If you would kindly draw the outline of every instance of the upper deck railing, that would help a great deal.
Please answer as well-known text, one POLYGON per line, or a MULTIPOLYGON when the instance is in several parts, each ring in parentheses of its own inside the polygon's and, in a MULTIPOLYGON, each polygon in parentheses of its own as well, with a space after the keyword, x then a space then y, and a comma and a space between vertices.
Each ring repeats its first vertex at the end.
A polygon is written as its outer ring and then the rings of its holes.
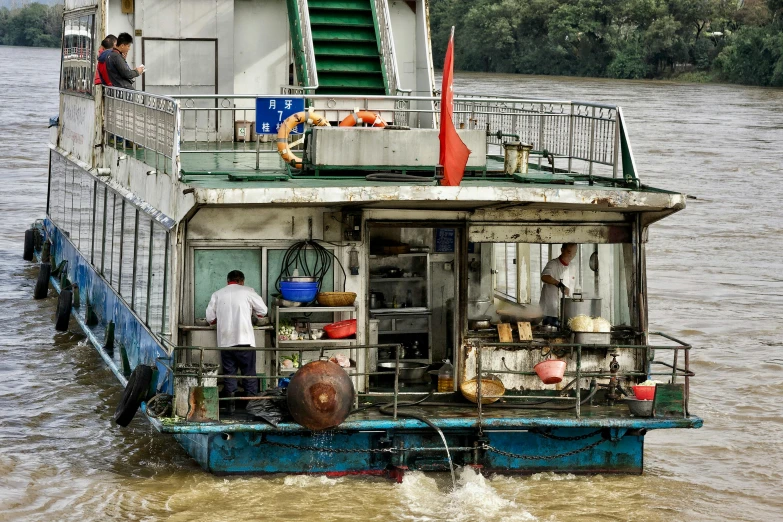
MULTIPOLYGON (((638 180, 621 108, 612 105, 562 100, 544 100, 459 94, 454 98, 454 123, 457 128, 482 130, 487 133, 488 156, 502 156, 502 142, 518 140, 532 145, 531 161, 548 170, 554 165, 556 171, 638 180)), ((252 140, 236 143, 234 133, 236 121, 255 122, 254 100, 261 95, 181 95, 166 97, 108 87, 106 91, 106 128, 109 133, 126 138, 170 159, 178 155, 231 153, 276 154, 274 149, 265 150, 252 140)), ((306 106, 311 106, 335 124, 360 108, 375 112, 388 123, 416 128, 431 128, 429 123, 441 113, 439 97, 403 96, 313 95, 290 92, 296 88, 287 88, 282 93, 293 96, 304 96, 306 106)), ((268 141, 259 136, 258 141, 268 141)), ((276 139, 272 134, 269 141, 276 139)))
POLYGON ((309 12, 308 0, 296 0, 297 8, 299 12, 301 23, 299 28, 301 32, 302 46, 305 58, 306 66, 307 85, 304 89, 312 91, 318 88, 319 84, 315 54, 315 48, 313 42, 309 12))
POLYGON ((180 119, 179 102, 173 98, 137 91, 104 86, 104 122, 105 144, 109 144, 121 149, 161 171, 168 173, 179 173, 180 119))
POLYGON ((396 57, 396 50, 392 31, 391 20, 391 16, 389 11, 388 0, 372 0, 372 6, 375 13, 375 18, 379 35, 379 49, 381 53, 383 70, 389 93, 400 94, 410 91, 399 89, 399 75, 396 57))

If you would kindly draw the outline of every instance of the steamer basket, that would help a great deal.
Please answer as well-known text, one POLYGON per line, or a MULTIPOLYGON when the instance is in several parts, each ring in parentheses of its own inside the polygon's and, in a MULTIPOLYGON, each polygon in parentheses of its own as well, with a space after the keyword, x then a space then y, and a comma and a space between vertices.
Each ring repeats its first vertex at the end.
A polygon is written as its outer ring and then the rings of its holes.
POLYGON ((316 297, 318 304, 322 306, 333 307, 337 307, 350 306, 354 304, 357 294, 353 292, 319 292, 316 297))

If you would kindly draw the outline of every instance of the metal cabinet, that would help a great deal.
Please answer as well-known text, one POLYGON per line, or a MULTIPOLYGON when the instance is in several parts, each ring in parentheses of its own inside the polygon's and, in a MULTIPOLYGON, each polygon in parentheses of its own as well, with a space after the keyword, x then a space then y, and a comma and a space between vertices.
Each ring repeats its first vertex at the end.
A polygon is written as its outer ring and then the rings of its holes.
POLYGON ((384 295, 381 306, 370 310, 370 317, 378 321, 378 343, 401 343, 407 348, 406 359, 423 362, 431 362, 431 296, 430 253, 408 253, 393 255, 370 255, 370 291, 384 295), (423 354, 419 357, 412 357, 410 353, 415 342, 423 354))

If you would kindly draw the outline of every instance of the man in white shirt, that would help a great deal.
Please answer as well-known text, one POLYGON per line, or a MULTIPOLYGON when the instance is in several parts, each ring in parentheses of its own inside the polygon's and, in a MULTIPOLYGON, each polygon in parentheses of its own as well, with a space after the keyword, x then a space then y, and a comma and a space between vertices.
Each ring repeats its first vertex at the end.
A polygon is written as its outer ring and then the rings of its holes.
POLYGON ((571 289, 575 287, 576 279, 576 272, 570 264, 576 255, 578 250, 577 244, 573 243, 562 244, 560 256, 549 261, 542 272, 541 279, 543 283, 541 291, 540 304, 544 317, 543 324, 559 326, 559 308, 560 290, 567 298, 571 293, 571 289))
MULTIPOLYGON (((213 293, 206 311, 206 317, 210 324, 217 324, 217 347, 255 347, 255 340, 252 322, 252 313, 262 318, 268 312, 267 307, 260 296, 252 288, 244 286, 244 275, 241 271, 233 270, 227 275, 227 286, 213 293)), ((244 376, 256 376, 256 351, 220 351, 224 375, 236 375, 238 368, 244 376)), ((243 387, 248 396, 258 396, 258 379, 243 379, 243 387)), ((234 397, 237 390, 237 379, 224 378, 224 392, 230 397, 234 397)), ((229 401, 229 414, 234 412, 234 401, 229 401)))

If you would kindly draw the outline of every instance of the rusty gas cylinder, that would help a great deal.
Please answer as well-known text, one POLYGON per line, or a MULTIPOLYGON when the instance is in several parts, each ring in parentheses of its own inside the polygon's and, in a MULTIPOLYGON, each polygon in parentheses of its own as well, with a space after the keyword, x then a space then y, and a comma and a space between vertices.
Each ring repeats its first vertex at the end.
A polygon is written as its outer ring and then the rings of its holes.
POLYGON ((296 422, 305 427, 312 430, 321 430, 333 427, 342 423, 348 415, 351 409, 354 396, 354 389, 352 381, 343 368, 332 362, 324 360, 309 362, 298 370, 291 379, 287 392, 287 403, 291 414, 296 422))

